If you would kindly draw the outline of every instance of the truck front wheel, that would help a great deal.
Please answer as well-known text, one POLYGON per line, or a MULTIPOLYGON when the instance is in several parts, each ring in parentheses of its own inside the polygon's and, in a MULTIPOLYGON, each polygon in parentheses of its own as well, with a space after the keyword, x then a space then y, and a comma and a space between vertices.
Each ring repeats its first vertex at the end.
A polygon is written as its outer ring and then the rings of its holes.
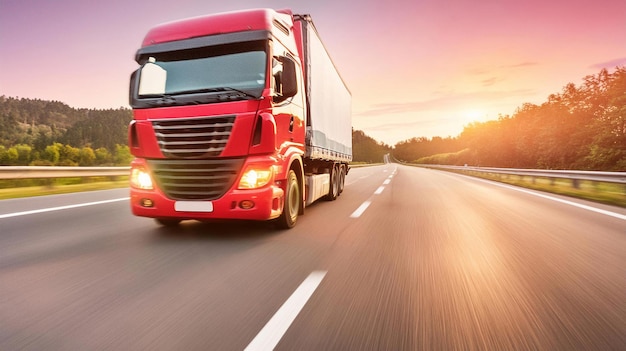
POLYGON ((277 226, 283 229, 288 229, 294 227, 296 223, 301 203, 301 197, 300 186, 296 174, 293 170, 290 170, 288 175, 285 195, 285 199, 281 216, 277 220, 277 226))

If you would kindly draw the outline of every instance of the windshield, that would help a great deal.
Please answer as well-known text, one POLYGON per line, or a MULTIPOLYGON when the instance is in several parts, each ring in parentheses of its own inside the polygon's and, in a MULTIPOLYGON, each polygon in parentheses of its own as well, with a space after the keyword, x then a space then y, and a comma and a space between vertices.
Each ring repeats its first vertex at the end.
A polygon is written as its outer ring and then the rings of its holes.
POLYGON ((260 96, 265 84, 266 58, 266 53, 262 45, 244 45, 238 44, 153 54, 146 58, 138 76, 138 82, 135 86, 137 99, 146 99, 188 94, 214 94, 228 92, 236 94, 242 98, 255 98, 260 96))

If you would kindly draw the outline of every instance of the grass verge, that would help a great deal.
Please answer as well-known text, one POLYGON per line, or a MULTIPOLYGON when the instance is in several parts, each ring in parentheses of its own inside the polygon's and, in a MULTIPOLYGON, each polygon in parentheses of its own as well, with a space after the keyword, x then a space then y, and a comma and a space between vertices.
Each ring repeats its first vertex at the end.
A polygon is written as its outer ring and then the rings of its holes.
POLYGON ((572 180, 568 179, 508 175, 458 170, 445 170, 453 172, 496 181, 508 184, 545 192, 568 196, 592 201, 626 208, 626 185, 614 183, 586 181, 582 180, 578 181, 578 186, 574 188, 572 180))

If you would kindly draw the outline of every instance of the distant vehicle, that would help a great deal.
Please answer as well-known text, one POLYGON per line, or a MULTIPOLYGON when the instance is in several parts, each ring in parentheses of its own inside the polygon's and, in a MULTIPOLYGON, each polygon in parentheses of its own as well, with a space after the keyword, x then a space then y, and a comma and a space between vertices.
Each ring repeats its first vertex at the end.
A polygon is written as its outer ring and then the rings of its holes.
POLYGON ((334 201, 341 193, 352 156, 351 127, 351 94, 340 76, 321 41, 309 15, 297 15, 288 10, 257 9, 204 16, 163 24, 150 30, 136 54, 136 61, 142 66, 131 75, 130 100, 135 119, 129 124, 129 143, 134 159, 131 166, 131 208, 134 215, 154 218, 163 225, 176 225, 182 220, 228 219, 275 220, 279 227, 292 228, 308 205, 321 198, 334 201))

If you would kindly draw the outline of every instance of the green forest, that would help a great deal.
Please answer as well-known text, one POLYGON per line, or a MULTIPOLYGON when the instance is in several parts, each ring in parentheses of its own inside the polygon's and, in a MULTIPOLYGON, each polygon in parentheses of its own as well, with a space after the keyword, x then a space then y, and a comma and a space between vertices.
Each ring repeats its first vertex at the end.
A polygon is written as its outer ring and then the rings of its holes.
MULTIPOLYGON (((390 153, 399 161, 424 164, 441 164, 525 168, 626 171, 626 67, 618 67, 612 73, 603 68, 598 74, 585 77, 581 85, 567 84, 560 93, 551 94, 541 106, 527 103, 521 105, 512 116, 501 116, 496 120, 471 123, 457 137, 415 137, 398 143, 393 147, 377 141, 359 130, 352 130, 354 162, 381 163, 384 155, 390 153)), ((132 118, 132 110, 125 108, 103 110, 93 109, 75 109, 61 102, 0 96, 0 165, 42 165, 93 166, 128 165, 132 158, 127 145, 127 127, 132 118)))
POLYGON ((412 163, 484 166, 516 168, 564 169, 611 171, 626 171, 626 67, 619 67, 613 72, 603 69, 598 74, 585 77, 581 85, 567 84, 560 93, 551 94, 541 106, 527 103, 520 106, 512 116, 501 116, 496 120, 468 124, 458 137, 414 138, 397 143, 394 147, 392 153, 396 159, 412 163))
POLYGON ((75 109, 61 102, 0 96, 0 165, 30 165, 93 166, 128 165, 132 158, 127 143, 127 127, 132 118, 132 110, 123 108, 103 110, 91 109, 75 109))

